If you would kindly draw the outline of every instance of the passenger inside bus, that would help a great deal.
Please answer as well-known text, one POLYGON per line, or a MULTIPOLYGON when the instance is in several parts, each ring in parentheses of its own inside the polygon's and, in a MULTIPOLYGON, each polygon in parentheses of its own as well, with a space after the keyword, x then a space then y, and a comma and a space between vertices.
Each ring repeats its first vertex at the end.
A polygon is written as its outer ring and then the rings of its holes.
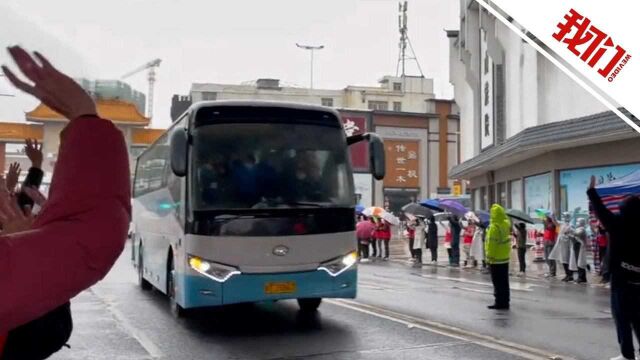
POLYGON ((198 209, 228 209, 279 208, 324 205, 337 203, 348 205, 353 201, 345 190, 349 188, 350 179, 346 176, 347 160, 343 152, 336 148, 340 143, 334 140, 342 134, 337 131, 321 133, 312 130, 310 126, 259 125, 243 126, 235 124, 199 128, 195 136, 195 146, 198 150, 194 164, 197 176, 197 182, 194 203, 198 209))
POLYGON ((325 193, 322 178, 322 172, 317 157, 317 153, 314 151, 302 151, 297 154, 295 161, 296 165, 295 173, 292 177, 296 185, 291 188, 295 190, 290 195, 297 201, 313 201, 317 202, 322 201, 326 201, 325 193))
POLYGON ((234 187, 234 200, 249 207, 260 201, 260 196, 258 193, 256 166, 256 158, 252 153, 246 152, 238 158, 232 160, 230 165, 231 169, 231 177, 234 187))
POLYGON ((281 151, 271 150, 265 152, 265 153, 256 166, 256 175, 258 179, 258 191, 262 198, 263 197, 269 199, 277 198, 282 193, 281 184, 279 180, 279 174, 283 172, 281 157, 282 156, 281 151))
POLYGON ((207 203, 212 204, 218 203, 226 201, 229 193, 230 184, 230 180, 227 162, 224 156, 218 154, 214 155, 210 155, 198 170, 199 184, 201 185, 200 190, 202 200, 207 203))

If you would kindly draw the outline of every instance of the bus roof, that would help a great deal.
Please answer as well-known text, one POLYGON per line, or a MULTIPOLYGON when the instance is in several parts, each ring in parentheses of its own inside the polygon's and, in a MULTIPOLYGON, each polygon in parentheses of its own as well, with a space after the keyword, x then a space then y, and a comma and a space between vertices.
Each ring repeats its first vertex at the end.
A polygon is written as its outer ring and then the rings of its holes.
MULTIPOLYGON (((317 105, 291 102, 264 100, 217 100, 215 101, 202 101, 192 104, 186 112, 194 112, 201 108, 210 107, 264 107, 283 108, 301 110, 319 111, 332 113, 336 118, 341 119, 339 114, 334 108, 317 105)), ((181 115, 178 119, 182 118, 181 115)))

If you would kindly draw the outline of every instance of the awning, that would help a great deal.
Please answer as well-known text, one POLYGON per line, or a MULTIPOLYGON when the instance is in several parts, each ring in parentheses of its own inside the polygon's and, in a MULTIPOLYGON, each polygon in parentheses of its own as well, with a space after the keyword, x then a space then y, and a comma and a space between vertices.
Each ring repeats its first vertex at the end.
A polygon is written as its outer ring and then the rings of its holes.
MULTIPOLYGON (((449 179, 469 179, 489 171, 498 169, 548 152, 552 151, 637 137, 639 134, 611 111, 607 111, 578 118, 530 127, 511 137, 502 144, 489 148, 473 158, 453 167, 449 172, 449 179)), ((640 121, 624 109, 620 110, 639 125, 640 121)))

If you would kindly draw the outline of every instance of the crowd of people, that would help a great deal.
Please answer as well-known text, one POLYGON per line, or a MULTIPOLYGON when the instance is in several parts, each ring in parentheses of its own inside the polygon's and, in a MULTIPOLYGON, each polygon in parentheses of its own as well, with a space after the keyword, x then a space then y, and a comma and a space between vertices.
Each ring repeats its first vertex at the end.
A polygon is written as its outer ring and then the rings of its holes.
MULTIPOLYGON (((607 283, 609 278, 607 252, 609 235, 600 222, 596 220, 589 229, 586 218, 574 219, 569 212, 562 214, 561 221, 557 221, 551 214, 546 215, 542 221, 542 229, 537 230, 523 221, 512 219, 508 235, 511 246, 517 254, 518 269, 516 276, 521 277, 526 276, 527 266, 527 254, 536 240, 530 237, 541 238, 547 270, 543 276, 555 279, 558 261, 562 265, 564 272, 563 282, 574 282, 580 284, 587 282, 587 272, 593 267, 602 279, 602 283, 607 283), (592 264, 588 264, 588 252, 594 252, 592 264)), ((407 239, 412 263, 423 264, 423 248, 431 251, 431 262, 438 262, 438 253, 439 230, 444 230, 443 243, 448 255, 448 265, 452 267, 479 268, 488 271, 485 247, 486 233, 489 223, 481 221, 472 214, 463 218, 450 214, 438 214, 439 220, 434 216, 427 218, 409 215, 403 226, 404 228, 403 236, 407 239), (463 257, 459 255, 461 248, 463 257)))
POLYGON ((640 217, 640 196, 628 196, 621 205, 619 214, 615 214, 606 207, 595 189, 595 177, 591 177, 587 193, 594 215, 588 224, 587 219, 565 211, 558 222, 550 212, 544 216, 541 230, 528 231, 526 222, 509 218, 504 208, 497 204, 492 205, 488 223, 483 223, 473 216, 465 216, 464 220, 454 215, 447 216, 448 224, 437 222, 433 216, 428 219, 412 216, 407 222, 405 234, 413 261, 418 264, 422 262, 422 249, 424 245, 432 251, 432 260, 437 262, 438 224, 446 229, 444 239, 451 267, 460 267, 459 245, 462 236, 465 267, 475 267, 481 264, 482 268, 488 268, 494 288, 495 303, 487 308, 507 311, 510 307, 509 265, 512 248, 516 249, 519 266, 518 276, 525 276, 527 265, 526 256, 529 246, 527 241, 530 234, 543 239, 544 255, 548 271, 544 277, 556 278, 557 262, 561 262, 564 272, 562 282, 587 283, 587 274, 592 264, 604 283, 610 283, 612 312, 616 327, 621 355, 611 360, 636 359, 633 338, 634 331, 640 344, 640 244, 633 236, 635 223, 640 217), (587 254, 589 250, 593 252, 594 263, 589 265, 587 254))
POLYGON ((359 215, 356 232, 358 240, 360 258, 362 262, 367 262, 373 259, 377 258, 388 261, 390 253, 389 246, 392 236, 391 224, 380 217, 372 216, 359 215))

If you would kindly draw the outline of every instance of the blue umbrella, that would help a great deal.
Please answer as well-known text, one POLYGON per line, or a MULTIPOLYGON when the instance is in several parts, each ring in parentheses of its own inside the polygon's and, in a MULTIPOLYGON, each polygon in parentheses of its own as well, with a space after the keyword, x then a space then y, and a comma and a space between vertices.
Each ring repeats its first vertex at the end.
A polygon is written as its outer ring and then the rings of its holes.
POLYGON ((482 210, 476 210, 472 212, 476 215, 476 216, 480 222, 480 226, 484 228, 488 228, 490 221, 490 214, 488 211, 482 210))
POLYGON ((365 207, 362 205, 359 204, 355 206, 355 209, 356 213, 360 214, 364 211, 365 207))
POLYGON ((420 202, 420 206, 421 205, 430 209, 441 212, 445 211, 440 205, 440 201, 436 199, 425 199, 420 202))
POLYGON ((482 223, 486 223, 488 224, 490 220, 490 214, 488 211, 482 210, 475 210, 474 213, 482 223))
POLYGON ((469 210, 462 205, 462 204, 457 201, 450 199, 446 199, 439 202, 439 206, 445 210, 451 213, 460 217, 463 217, 469 210))

